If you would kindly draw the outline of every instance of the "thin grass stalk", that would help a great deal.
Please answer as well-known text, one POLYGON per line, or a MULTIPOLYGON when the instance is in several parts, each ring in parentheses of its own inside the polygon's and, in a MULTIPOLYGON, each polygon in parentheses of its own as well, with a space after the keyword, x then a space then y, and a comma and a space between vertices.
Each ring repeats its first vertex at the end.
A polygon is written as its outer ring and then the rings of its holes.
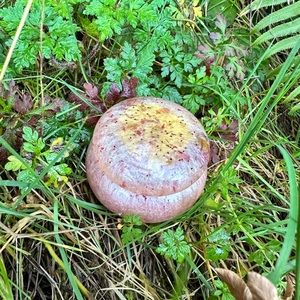
MULTIPOLYGON (((287 227, 283 244, 274 270, 269 274, 268 278, 272 281, 274 285, 278 284, 281 278, 284 273, 284 269, 289 259, 292 249, 294 245, 293 240, 294 242, 297 226, 298 213, 299 207, 298 202, 299 198, 297 184, 296 172, 294 167, 293 162, 288 152, 281 145, 276 145, 282 154, 285 161, 288 173, 289 178, 290 194, 290 207, 287 227)), ((296 262, 296 270, 299 265, 300 261, 298 259, 296 262)), ((297 283, 299 280, 299 274, 297 274, 296 281, 297 283)), ((298 285, 298 295, 299 293, 299 283, 298 285)), ((300 251, 297 249, 297 253, 300 251)), ((298 273, 299 271, 295 271, 298 273)), ((298 240, 299 243, 299 237, 298 240)))
POLYGON ((6 72, 14 50, 16 46, 18 40, 22 30, 24 26, 30 10, 33 2, 33 0, 28 0, 27 4, 25 8, 21 19, 17 29, 11 45, 9 49, 8 53, 4 62, 0 75, 0 84, 1 84, 6 72))

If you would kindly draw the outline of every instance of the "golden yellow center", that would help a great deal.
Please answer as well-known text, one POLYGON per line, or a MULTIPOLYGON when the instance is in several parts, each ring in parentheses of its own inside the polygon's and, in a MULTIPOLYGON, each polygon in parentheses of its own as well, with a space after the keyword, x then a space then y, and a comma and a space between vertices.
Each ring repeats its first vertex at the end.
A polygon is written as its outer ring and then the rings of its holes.
POLYGON ((128 108, 120 118, 121 126, 121 131, 119 134, 122 140, 131 152, 135 152, 137 155, 141 154, 145 155, 145 151, 153 158, 155 157, 160 160, 170 163, 175 152, 179 152, 184 151, 188 143, 191 139, 192 135, 184 120, 184 118, 176 115, 167 108, 162 108, 161 106, 153 104, 138 104, 128 108))

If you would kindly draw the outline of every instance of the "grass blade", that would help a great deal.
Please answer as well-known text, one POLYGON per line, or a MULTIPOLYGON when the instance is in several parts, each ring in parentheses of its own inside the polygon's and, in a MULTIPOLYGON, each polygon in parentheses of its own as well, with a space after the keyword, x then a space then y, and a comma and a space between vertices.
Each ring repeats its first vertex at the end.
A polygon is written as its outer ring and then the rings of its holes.
POLYGON ((300 2, 296 2, 292 4, 291 4, 268 15, 255 25, 254 29, 255 31, 259 31, 264 28, 284 20, 300 15, 300 2))
POLYGON ((296 35, 282 40, 280 41, 274 45, 267 51, 266 58, 268 58, 273 55, 281 51, 293 48, 297 43, 300 39, 300 35, 296 35))
POLYGON ((256 0, 252 2, 249 5, 244 8, 240 14, 240 16, 242 16, 250 12, 251 11, 257 10, 262 8, 276 5, 284 3, 287 3, 287 0, 256 0))
MULTIPOLYGON (((287 227, 286 230, 285 237, 281 251, 274 270, 269 275, 269 279, 276 285, 279 281, 285 272, 285 268, 288 263, 289 258, 293 247, 293 243, 297 227, 297 222, 299 206, 298 204, 299 198, 297 184, 296 172, 294 167, 293 162, 289 154, 286 149, 279 145, 277 146, 282 154, 285 161, 288 173, 290 190, 290 207, 287 227)), ((299 299, 300 294, 299 293, 299 279, 300 271, 299 266, 300 260, 298 258, 296 264, 297 264, 296 271, 297 269, 296 283, 298 298, 296 295, 296 299, 299 299)), ((298 231, 298 245, 299 241, 300 232, 298 231)), ((299 254, 299 249, 297 249, 297 257, 299 254)))
MULTIPOLYGON (((73 289, 75 295, 77 300, 82 300, 84 299, 82 295, 78 285, 75 279, 75 277, 73 273, 66 253, 63 247, 59 247, 59 251, 63 262, 64 268, 66 272, 71 285, 73 289)), ((53 209, 54 229, 56 242, 60 244, 63 244, 59 234, 58 225, 59 220, 58 215, 58 202, 57 199, 54 203, 53 209)))
MULTIPOLYGON (((300 31, 300 18, 296 18, 298 19, 282 24, 278 25, 259 36, 255 41, 254 44, 255 45, 261 44, 270 40, 273 39, 285 36, 287 36, 300 31)), ((275 46, 276 45, 272 46, 275 47, 275 46)))

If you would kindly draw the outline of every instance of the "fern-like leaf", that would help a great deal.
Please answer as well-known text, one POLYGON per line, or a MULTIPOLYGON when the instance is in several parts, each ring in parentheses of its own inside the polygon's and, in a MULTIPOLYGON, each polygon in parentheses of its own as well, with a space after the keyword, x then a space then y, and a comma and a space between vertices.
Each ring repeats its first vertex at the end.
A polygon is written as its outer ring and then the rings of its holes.
POLYGON ((261 35, 255 40, 254 44, 259 44, 263 43, 272 39, 286 36, 290 35, 294 33, 300 32, 300 18, 298 18, 294 20, 287 23, 281 24, 269 30, 261 35))
POLYGON ((258 10, 265 7, 271 7, 280 4, 289 2, 286 0, 255 0, 245 7, 240 14, 240 16, 242 16, 252 11, 258 10))
POLYGON ((300 110, 300 101, 299 97, 300 93, 300 86, 298 86, 287 96, 283 102, 285 104, 289 106, 290 108, 290 115, 297 115, 300 110))
POLYGON ((296 45, 300 38, 300 34, 282 40, 278 42, 270 48, 268 49, 266 54, 265 59, 281 51, 293 48, 296 45))
POLYGON ((300 1, 296 2, 276 11, 268 15, 255 25, 254 29, 255 31, 259 31, 263 29, 268 26, 274 25, 274 24, 297 16, 300 15, 300 1))

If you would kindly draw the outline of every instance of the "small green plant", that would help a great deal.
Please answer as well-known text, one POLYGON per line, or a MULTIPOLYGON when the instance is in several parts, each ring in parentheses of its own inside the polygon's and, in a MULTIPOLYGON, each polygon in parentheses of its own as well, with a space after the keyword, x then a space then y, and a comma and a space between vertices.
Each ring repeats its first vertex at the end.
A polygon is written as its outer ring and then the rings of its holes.
MULTIPOLYGON (((24 68, 31 68, 37 61, 37 59, 40 55, 47 59, 55 59, 59 61, 63 60, 70 61, 77 61, 81 55, 75 35, 79 27, 71 21, 70 12, 71 4, 69 4, 67 9, 68 15, 66 13, 66 8, 64 4, 58 5, 57 1, 47 0, 44 1, 40 0, 33 2, 32 8, 15 49, 13 58, 16 69, 19 73, 24 68), (41 29, 41 24, 43 25, 41 29)), ((0 9, 0 25, 6 36, 6 46, 10 46, 14 35, 23 13, 26 1, 19 0, 12 6, 0 9)), ((80 1, 72 1, 74 3, 80 1)))
POLYGON ((224 229, 219 229, 215 231, 210 235, 209 235, 207 239, 209 243, 208 247, 205 250, 205 257, 213 261, 225 260, 228 256, 230 249, 230 236, 226 230, 224 229))
MULTIPOLYGON (((272 12, 263 17, 258 23, 254 26, 253 31, 257 35, 257 39, 254 41, 254 45, 259 45, 263 43, 272 43, 271 47, 267 52, 265 59, 281 51, 293 48, 296 44, 300 37, 299 31, 300 27, 299 25, 300 19, 299 14, 300 6, 300 2, 296 1, 295 3, 289 3, 288 5, 275 8, 272 12)), ((243 12, 245 14, 251 11, 252 12, 259 9, 269 7, 273 9, 275 3, 273 1, 261 0, 256 0, 245 8, 243 12)), ((280 1, 276 4, 282 4, 285 1, 280 1)))
POLYGON ((146 27, 151 22, 156 21, 156 15, 152 6, 145 1, 141 0, 136 0, 132 1, 128 0, 119 1, 113 0, 91 0, 86 6, 83 13, 93 17, 91 21, 85 20, 86 27, 91 30, 92 33, 98 34, 98 38, 102 41, 113 36, 115 34, 120 35, 128 25, 133 28, 135 28, 139 25, 142 27, 146 27))
POLYGON ((170 229, 163 233, 161 237, 162 241, 158 248, 156 250, 158 253, 162 255, 172 259, 178 262, 179 263, 183 263, 184 259, 185 261, 186 256, 190 254, 190 246, 185 240, 184 232, 182 228, 178 227, 175 231, 170 229))
POLYGON ((213 295, 210 299, 230 300, 234 300, 235 298, 231 293, 229 289, 225 283, 224 283, 220 280, 216 280, 215 279, 214 284, 216 288, 216 289, 213 294, 213 295))
POLYGON ((139 227, 143 224, 139 216, 135 215, 125 215, 123 219, 124 225, 123 223, 121 237, 124 244, 128 244, 134 240, 136 241, 140 241, 142 236, 142 231, 139 227))
POLYGON ((30 127, 24 127, 22 136, 24 141, 21 151, 22 160, 20 160, 16 157, 12 155, 8 157, 8 161, 5 166, 5 170, 17 172, 17 180, 28 184, 34 182, 36 177, 33 172, 34 171, 36 175, 40 174, 43 169, 49 166, 52 162, 56 161, 54 165, 50 167, 44 179, 46 184, 56 187, 68 181, 68 175, 70 175, 72 171, 70 167, 61 161, 69 155, 66 152, 62 157, 58 158, 58 152, 63 148, 63 138, 57 138, 51 143, 50 147, 46 147, 45 141, 39 136, 37 131, 33 131, 30 127))

